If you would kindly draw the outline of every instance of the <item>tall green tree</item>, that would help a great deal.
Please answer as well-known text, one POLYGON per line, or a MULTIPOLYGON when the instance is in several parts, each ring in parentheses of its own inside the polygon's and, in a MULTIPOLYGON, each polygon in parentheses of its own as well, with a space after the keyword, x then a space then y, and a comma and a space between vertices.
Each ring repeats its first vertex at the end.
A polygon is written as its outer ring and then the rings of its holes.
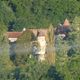
POLYGON ((7 30, 6 26, 2 23, 0 21, 0 79, 3 80, 12 80, 10 79, 14 80, 12 78, 14 77, 10 77, 11 75, 12 69, 13 71, 15 67, 11 61, 9 55, 9 46, 7 36, 6 34, 7 30))
POLYGON ((7 26, 5 27, 9 27, 9 23, 14 21, 15 17, 15 16, 12 10, 8 5, 6 2, 7 1, 2 1, 0 0, 0 22, 3 21, 5 23, 3 24, 7 26))

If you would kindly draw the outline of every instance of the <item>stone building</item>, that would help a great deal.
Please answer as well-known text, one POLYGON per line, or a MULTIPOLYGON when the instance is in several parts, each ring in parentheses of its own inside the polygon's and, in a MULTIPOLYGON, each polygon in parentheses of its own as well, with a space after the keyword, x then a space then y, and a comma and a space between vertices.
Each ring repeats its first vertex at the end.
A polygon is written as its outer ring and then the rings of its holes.
POLYGON ((32 43, 32 47, 33 49, 32 50, 33 50, 33 53, 36 56, 37 55, 37 58, 39 61, 42 61, 45 60, 45 53, 46 53, 46 35, 47 35, 47 29, 26 29, 25 28, 21 32, 7 32, 7 36, 10 43, 13 43, 17 41, 19 37, 22 36, 22 34, 24 34, 24 31, 27 32, 27 30, 30 31, 34 35, 34 37, 36 37, 36 39, 35 40, 32 38, 32 42, 36 42, 35 44, 37 44, 37 45, 35 45, 32 43), (38 46, 40 46, 38 47, 38 46), (38 43, 38 44, 37 43, 38 43))

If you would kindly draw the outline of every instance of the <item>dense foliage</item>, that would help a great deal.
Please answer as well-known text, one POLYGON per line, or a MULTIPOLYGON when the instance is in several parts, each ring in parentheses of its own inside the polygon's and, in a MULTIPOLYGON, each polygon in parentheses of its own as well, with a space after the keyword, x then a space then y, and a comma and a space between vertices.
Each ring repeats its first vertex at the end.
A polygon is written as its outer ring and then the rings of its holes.
MULTIPOLYGON (((0 0, 0 80, 80 80, 80 40, 80 0, 0 0), (46 61, 42 62, 38 62, 34 57, 30 55, 32 53, 31 48, 31 38, 32 34, 28 32, 24 32, 17 42, 13 52, 15 52, 15 56, 11 56, 10 52, 9 50, 11 49, 8 41, 7 40, 6 34, 7 30, 13 31, 14 30, 18 30, 16 31, 22 30, 23 27, 30 28, 43 28, 48 27, 51 23, 54 24, 55 27, 57 25, 55 24, 62 23, 66 17, 67 18, 72 22, 71 29, 71 31, 68 36, 69 37, 65 40, 61 39, 63 38, 59 36, 58 35, 55 41, 53 41, 53 37, 51 36, 55 36, 53 34, 52 27, 49 28, 49 40, 48 38, 49 47, 53 47, 53 43, 55 43, 55 47, 56 55, 57 56, 51 54, 50 57, 51 55, 50 59, 53 60, 53 56, 55 56, 55 65, 47 63, 46 61)), ((50 53, 55 53, 51 51, 50 53)), ((13 47, 15 45, 14 43, 13 47)), ((50 60, 49 61, 50 63, 50 60)))
POLYGON ((5 27, 6 26, 1 23, 0 24, 0 80, 13 80, 11 76, 13 76, 11 74, 14 69, 15 69, 15 67, 10 59, 9 54, 9 46, 6 34, 5 34, 7 30, 7 28, 5 27))
POLYGON ((66 39, 68 40, 61 40, 63 39, 59 36, 56 40, 56 49, 57 55, 56 59, 57 57, 56 63, 56 67, 59 72, 62 73, 63 77, 64 75, 64 80, 76 80, 74 79, 79 80, 80 79, 79 74, 80 76, 80 70, 79 72, 80 62, 79 63, 80 56, 80 43, 79 38, 80 40, 80 31, 79 20, 80 18, 78 17, 79 18, 76 17, 73 21, 71 29, 73 30, 71 31, 68 38, 66 39))
POLYGON ((29 28, 43 28, 48 27, 50 23, 54 24, 55 27, 58 23, 62 23, 66 17, 67 18, 70 19, 71 22, 73 20, 75 16, 79 16, 80 14, 80 1, 78 0, 0 0, 0 21, 3 21, 6 26, 9 27, 9 30, 20 30, 24 27, 29 28))

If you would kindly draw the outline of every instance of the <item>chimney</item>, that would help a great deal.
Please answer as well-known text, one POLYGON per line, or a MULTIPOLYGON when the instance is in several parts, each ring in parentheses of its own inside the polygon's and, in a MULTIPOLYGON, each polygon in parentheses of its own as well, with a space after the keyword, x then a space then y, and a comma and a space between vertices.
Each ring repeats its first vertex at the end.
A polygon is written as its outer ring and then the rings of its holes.
POLYGON ((22 32, 26 31, 26 28, 23 28, 22 32))

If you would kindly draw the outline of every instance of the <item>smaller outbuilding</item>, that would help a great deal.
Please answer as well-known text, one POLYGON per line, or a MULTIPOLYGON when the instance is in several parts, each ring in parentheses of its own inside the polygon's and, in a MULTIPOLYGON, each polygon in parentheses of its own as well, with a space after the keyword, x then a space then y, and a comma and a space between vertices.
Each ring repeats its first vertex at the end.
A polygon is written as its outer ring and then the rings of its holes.
POLYGON ((65 19, 64 23, 63 24, 59 24, 55 31, 55 35, 58 35, 64 38, 67 38, 68 37, 68 33, 71 31, 70 27, 70 23, 68 19, 65 19))

